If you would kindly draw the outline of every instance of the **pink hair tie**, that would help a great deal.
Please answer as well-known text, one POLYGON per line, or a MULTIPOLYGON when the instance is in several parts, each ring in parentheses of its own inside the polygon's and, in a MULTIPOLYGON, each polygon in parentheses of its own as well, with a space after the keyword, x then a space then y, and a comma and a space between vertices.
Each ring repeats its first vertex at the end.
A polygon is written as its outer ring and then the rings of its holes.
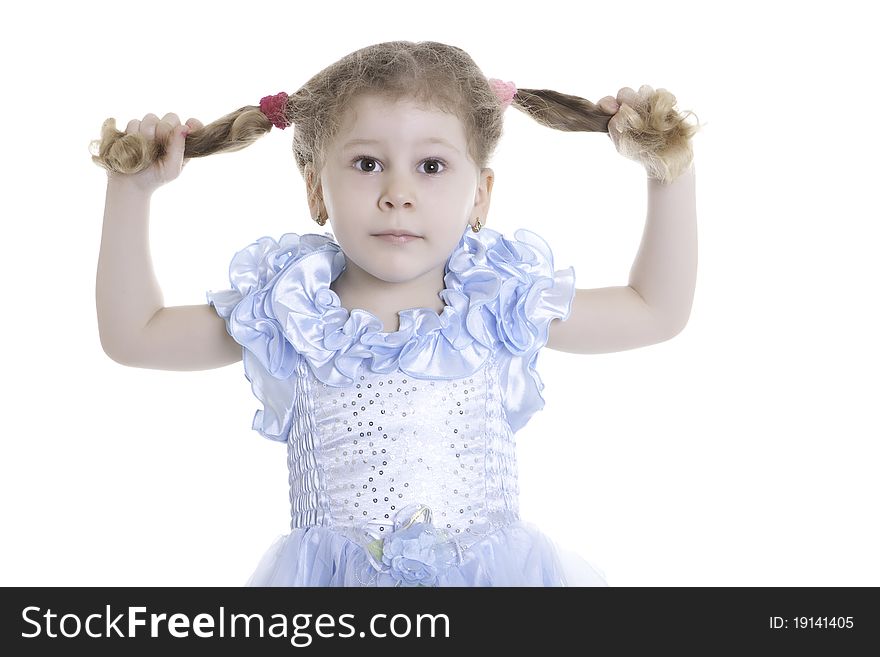
POLYGON ((502 110, 505 110, 511 103, 517 91, 515 84, 512 82, 505 82, 499 79, 491 78, 488 81, 493 91, 498 98, 502 105, 502 110))
POLYGON ((282 91, 275 95, 267 96, 263 97, 260 101, 260 109, 273 124, 273 125, 283 130, 291 124, 287 119, 285 110, 288 98, 288 94, 282 91))

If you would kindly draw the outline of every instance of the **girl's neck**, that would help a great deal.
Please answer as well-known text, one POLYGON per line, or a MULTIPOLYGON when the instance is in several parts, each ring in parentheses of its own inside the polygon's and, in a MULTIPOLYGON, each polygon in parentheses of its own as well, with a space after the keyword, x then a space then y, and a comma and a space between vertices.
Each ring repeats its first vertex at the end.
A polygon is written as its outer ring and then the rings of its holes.
POLYGON ((413 280, 397 283, 388 282, 374 277, 349 262, 343 271, 329 286, 336 293, 340 300, 341 306, 350 312, 354 309, 366 310, 377 317, 383 323, 383 332, 396 332, 399 328, 398 312, 411 308, 429 308, 440 314, 446 306, 438 294, 445 288, 444 280, 445 266, 432 270, 413 280))

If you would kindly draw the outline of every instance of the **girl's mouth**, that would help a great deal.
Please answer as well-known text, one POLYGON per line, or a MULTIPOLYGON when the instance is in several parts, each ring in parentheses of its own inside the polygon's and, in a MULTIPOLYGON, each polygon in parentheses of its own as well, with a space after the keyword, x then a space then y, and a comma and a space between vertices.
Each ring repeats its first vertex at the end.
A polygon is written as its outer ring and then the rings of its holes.
POLYGON ((381 239, 390 243, 397 244, 402 244, 417 240, 422 238, 411 235, 402 235, 384 234, 379 235, 374 235, 381 239))

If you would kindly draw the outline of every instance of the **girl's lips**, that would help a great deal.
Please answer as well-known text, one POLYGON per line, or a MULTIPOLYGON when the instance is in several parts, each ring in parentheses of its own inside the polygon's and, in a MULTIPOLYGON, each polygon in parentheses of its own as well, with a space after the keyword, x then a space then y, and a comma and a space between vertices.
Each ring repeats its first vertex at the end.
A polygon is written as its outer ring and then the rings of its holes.
POLYGON ((374 235, 377 237, 391 243, 397 244, 401 244, 410 242, 421 238, 416 236, 408 235, 402 235, 398 236, 390 234, 383 234, 381 235, 374 235))

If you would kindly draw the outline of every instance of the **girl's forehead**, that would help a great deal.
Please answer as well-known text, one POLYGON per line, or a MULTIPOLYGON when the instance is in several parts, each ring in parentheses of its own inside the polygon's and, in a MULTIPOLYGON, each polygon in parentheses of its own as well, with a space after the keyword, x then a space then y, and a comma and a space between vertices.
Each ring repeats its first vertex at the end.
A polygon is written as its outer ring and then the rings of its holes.
POLYGON ((352 122, 376 121, 380 122, 387 119, 390 115, 394 115, 396 119, 402 116, 410 117, 414 120, 448 120, 451 115, 434 106, 409 98, 391 99, 375 96, 363 96, 354 100, 350 105, 345 116, 352 122))
POLYGON ((426 132, 431 133, 423 136, 433 136, 464 141, 464 127, 459 117, 437 108, 431 107, 412 99, 391 100, 374 96, 364 96, 355 100, 348 109, 342 123, 341 132, 347 136, 363 139, 377 139, 384 135, 398 135, 404 138, 408 135, 416 137, 426 132))

